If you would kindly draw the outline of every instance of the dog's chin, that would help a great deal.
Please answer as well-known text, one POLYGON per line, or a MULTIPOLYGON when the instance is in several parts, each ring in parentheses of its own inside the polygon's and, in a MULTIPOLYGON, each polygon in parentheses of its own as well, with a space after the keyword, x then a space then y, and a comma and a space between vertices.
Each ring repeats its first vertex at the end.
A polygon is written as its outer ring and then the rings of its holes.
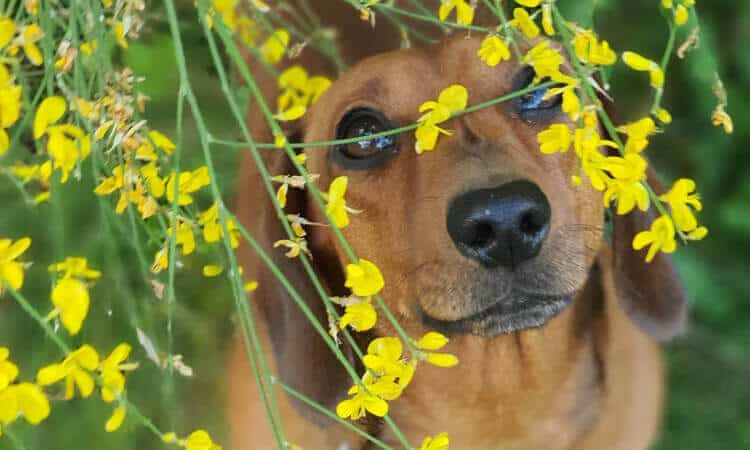
POLYGON ((422 310, 421 317, 423 325, 447 335, 473 334, 488 337, 541 327, 568 306, 572 301, 572 295, 549 296, 521 294, 514 294, 512 300, 508 299, 499 300, 487 308, 473 315, 457 320, 442 320, 434 318, 422 310))

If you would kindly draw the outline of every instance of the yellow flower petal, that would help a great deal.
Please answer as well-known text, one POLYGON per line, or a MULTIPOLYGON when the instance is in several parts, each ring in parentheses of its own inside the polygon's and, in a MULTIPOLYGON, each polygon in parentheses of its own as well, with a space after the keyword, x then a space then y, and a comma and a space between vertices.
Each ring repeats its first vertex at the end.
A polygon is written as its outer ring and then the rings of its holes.
POLYGON ((348 264, 346 270, 347 278, 346 276, 345 286, 350 288, 355 295, 361 297, 368 297, 377 294, 384 286, 384 280, 380 271, 376 265, 361 257, 357 264, 348 264))
POLYGON ((34 121, 33 132, 34 130, 34 139, 40 138, 46 131, 48 126, 58 121, 63 115, 66 109, 66 103, 63 97, 57 96, 52 96, 46 98, 42 101, 37 109, 34 121))
POLYGON ((53 303, 59 311, 63 325, 71 335, 78 334, 87 315, 90 301, 87 286, 81 281, 74 278, 67 278, 59 281, 52 290, 51 298, 53 303))
POLYGON ((169 155, 173 152, 176 146, 168 137, 156 130, 151 130, 148 135, 155 145, 169 155))
POLYGON ((202 272, 205 277, 215 277, 219 275, 223 272, 223 267, 216 265, 206 265, 205 267, 204 265, 202 272))
POLYGON ((452 367, 458 364, 458 358, 454 355, 446 353, 428 353, 426 358, 429 363, 436 366, 441 367, 452 367))
POLYGON ((111 432, 115 431, 120 428, 125 418, 126 414, 126 409, 122 404, 114 409, 113 413, 107 421, 105 425, 105 429, 107 432, 111 432))
POLYGON ((442 334, 437 332, 432 331, 427 333, 415 343, 420 349, 427 350, 438 350, 445 346, 449 341, 447 337, 442 334))
POLYGON ((15 33, 15 23, 10 19, 6 18, 2 18, 0 21, 0 49, 5 48, 8 43, 12 40, 15 33))

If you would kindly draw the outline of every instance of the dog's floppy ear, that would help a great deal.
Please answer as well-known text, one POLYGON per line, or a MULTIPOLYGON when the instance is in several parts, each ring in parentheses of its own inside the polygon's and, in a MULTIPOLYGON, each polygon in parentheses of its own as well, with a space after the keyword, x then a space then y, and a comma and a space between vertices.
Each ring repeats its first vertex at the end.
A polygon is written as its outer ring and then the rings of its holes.
MULTIPOLYGON (((686 294, 681 278, 677 272, 670 255, 659 252, 652 262, 645 263, 644 251, 634 251, 632 244, 634 236, 640 231, 648 230, 658 214, 653 205, 646 213, 636 209, 626 215, 612 214, 613 226, 612 240, 615 289, 620 303, 633 322, 649 335, 661 341, 667 340, 681 333, 685 329, 687 320, 687 307, 686 294)), ((647 181, 658 196, 666 191, 650 164, 647 173, 647 181)), ((610 118, 617 123, 612 101, 601 99, 610 118)))
MULTIPOLYGON (((259 286, 252 299, 270 338, 278 376, 284 382, 327 408, 332 408, 344 397, 351 381, 334 355, 291 297, 258 256, 243 244, 240 256, 248 276, 258 280, 259 286)), ((272 248, 275 241, 288 238, 272 204, 258 168, 249 151, 243 155, 240 171, 238 202, 236 208, 238 217, 282 271, 323 326, 328 329, 328 320, 324 305, 298 258, 287 258, 283 248, 272 248)), ((314 254, 313 265, 324 288, 344 285, 343 272, 337 259, 323 252, 316 252, 312 249, 314 254)), ((261 149, 261 154, 270 175, 297 175, 290 161, 283 149, 261 149)), ((274 138, 259 108, 251 106, 248 121, 253 138, 258 142, 273 142, 274 138)), ((307 205, 305 191, 289 188, 285 213, 304 213, 307 205)), ((288 396, 292 403, 305 418, 322 425, 331 421, 316 410, 288 396)), ((275 82, 271 79, 263 80, 264 74, 257 74, 267 100, 275 99, 275 82)), ((299 128, 285 130, 290 141, 301 134, 299 128)), ((323 227, 317 227, 312 232, 327 232, 323 227)))

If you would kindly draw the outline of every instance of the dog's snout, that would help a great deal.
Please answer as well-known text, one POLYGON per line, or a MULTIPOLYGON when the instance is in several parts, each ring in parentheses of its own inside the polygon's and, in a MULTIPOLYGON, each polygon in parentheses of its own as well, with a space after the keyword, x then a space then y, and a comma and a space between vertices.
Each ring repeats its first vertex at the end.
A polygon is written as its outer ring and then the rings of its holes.
POLYGON ((453 200, 448 210, 447 221, 448 232, 459 251, 464 255, 478 261, 484 266, 489 268, 501 266, 512 269, 537 255, 548 233, 551 213, 550 206, 546 196, 535 183, 524 180, 518 180, 493 188, 476 190, 465 193, 453 200))

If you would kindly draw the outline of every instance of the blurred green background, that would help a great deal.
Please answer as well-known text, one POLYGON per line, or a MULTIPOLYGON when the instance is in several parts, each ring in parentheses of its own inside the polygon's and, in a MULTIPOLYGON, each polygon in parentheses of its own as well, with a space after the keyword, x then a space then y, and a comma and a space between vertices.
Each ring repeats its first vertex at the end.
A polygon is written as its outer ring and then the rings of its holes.
MULTIPOLYGON (((664 103, 675 119, 665 134, 655 137, 648 153, 667 181, 684 175, 696 179, 706 206, 700 218, 711 229, 708 240, 679 250, 675 258, 690 291, 691 331, 667 345, 669 396, 663 428, 656 450, 750 449, 750 290, 750 176, 750 159, 745 154, 750 135, 750 1, 698 0, 702 31, 701 47, 670 66, 664 103), (715 76, 712 67, 717 67, 729 94, 729 112, 735 120, 735 134, 727 136, 709 123, 715 100, 710 88, 715 76)), ((233 329, 231 296, 221 280, 195 277, 203 264, 217 261, 218 256, 202 246, 184 262, 188 270, 178 271, 178 301, 175 313, 175 349, 195 371, 193 378, 177 377, 171 385, 165 372, 148 361, 137 343, 136 328, 143 330, 162 351, 166 341, 166 306, 153 292, 151 279, 164 280, 166 275, 154 277, 139 269, 141 258, 150 262, 160 242, 149 241, 142 229, 112 214, 112 199, 95 199, 92 193, 94 182, 90 159, 83 167, 83 180, 53 187, 53 203, 29 209, 7 178, 0 178, 0 237, 32 236, 33 243, 24 260, 34 261, 22 291, 42 311, 48 310, 49 278, 45 266, 70 255, 88 256, 91 265, 106 272, 93 289, 91 313, 81 335, 69 340, 73 344, 96 342, 100 353, 107 353, 121 340, 135 344, 132 359, 141 361, 141 368, 129 377, 129 398, 164 431, 174 430, 182 435, 202 426, 224 443, 222 353, 233 329)), ((41 426, 33 429, 20 420, 11 427, 27 449, 134 448, 145 450, 165 446, 131 419, 116 434, 106 435, 103 425, 112 408, 94 398, 54 403, 52 416, 41 426)), ((153 127, 173 136, 178 82, 171 40, 159 5, 150 5, 149 22, 143 37, 115 57, 145 77, 141 90, 151 98, 146 115, 153 127)), ((658 60, 667 37, 666 25, 658 13, 658 0, 596 0, 595 26, 617 51, 630 49, 658 60)), ((225 103, 201 33, 191 22, 195 16, 189 1, 182 4, 181 15, 192 80, 214 136, 240 139, 225 103)), ((33 378, 37 369, 61 356, 10 297, 0 298, 0 344, 10 347, 25 379, 33 378)), ((635 119, 649 108, 645 78, 618 66, 612 75, 614 96, 624 119, 635 119)), ((231 199, 239 153, 225 147, 213 148, 226 198, 231 199)), ((193 123, 186 114, 183 169, 202 165, 193 123)), ((560 0, 583 23, 591 15, 592 1, 560 0)), ((16 448, 10 439, 2 437, 0 450, 16 448)), ((202 197, 198 204, 207 206, 211 199, 202 197)))

